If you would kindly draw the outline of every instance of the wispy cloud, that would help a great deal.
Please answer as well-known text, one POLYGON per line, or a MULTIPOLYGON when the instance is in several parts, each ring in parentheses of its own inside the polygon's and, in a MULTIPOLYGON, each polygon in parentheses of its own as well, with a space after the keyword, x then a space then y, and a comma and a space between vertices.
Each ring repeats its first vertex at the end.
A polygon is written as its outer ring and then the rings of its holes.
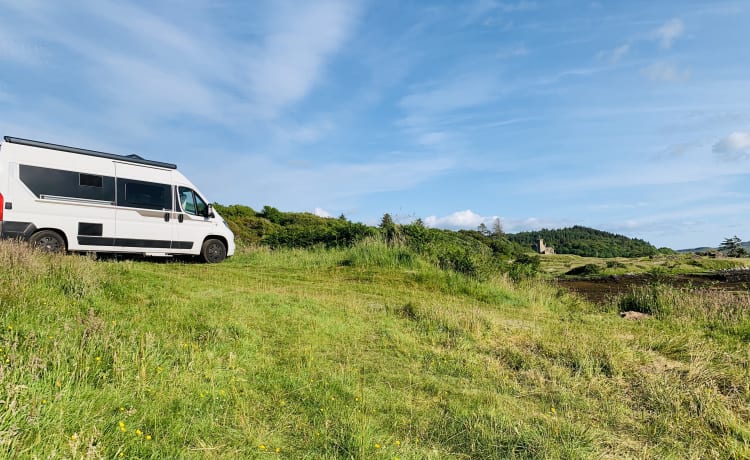
POLYGON ((264 40, 258 53, 251 57, 249 73, 254 100, 262 106, 267 116, 276 116, 279 110, 303 98, 320 78, 326 62, 347 40, 354 26, 358 10, 356 2, 328 0, 301 4, 291 2, 280 9, 272 20, 269 29, 273 31, 264 40))
POLYGON ((414 112, 446 112, 488 104, 500 94, 501 88, 497 78, 480 73, 456 77, 433 85, 430 89, 416 91, 403 98, 400 103, 401 107, 414 112))
POLYGON ((254 155, 242 158, 231 164, 224 175, 211 179, 207 188, 218 200, 225 200, 229 197, 245 194, 254 205, 270 204, 284 209, 295 210, 310 209, 311 202, 323 209, 342 209, 352 207, 363 197, 375 193, 408 190, 447 172, 456 164, 452 159, 443 157, 424 159, 409 159, 397 157, 383 158, 369 162, 347 163, 318 163, 290 164, 265 156, 254 155), (263 171, 250 181, 246 180, 248 171, 263 171))
POLYGON ((689 78, 690 72, 686 70, 682 69, 671 63, 661 62, 657 62, 641 70, 642 75, 654 81, 674 82, 683 81, 689 78))
POLYGON ((682 36, 685 30, 684 23, 679 19, 671 19, 658 28, 653 33, 655 37, 659 42, 662 49, 670 49, 676 40, 682 36))
POLYGON ((713 153, 720 159, 723 161, 732 161, 745 160, 750 158, 750 132, 737 131, 732 133, 718 141, 712 148, 713 153))
POLYGON ((611 50, 598 52, 597 58, 614 64, 618 62, 628 54, 630 50, 630 44, 625 44, 615 48, 611 50))
POLYGON ((528 55, 530 51, 529 50, 526 45, 522 43, 515 44, 501 47, 495 52, 495 57, 501 59, 524 56, 528 55))

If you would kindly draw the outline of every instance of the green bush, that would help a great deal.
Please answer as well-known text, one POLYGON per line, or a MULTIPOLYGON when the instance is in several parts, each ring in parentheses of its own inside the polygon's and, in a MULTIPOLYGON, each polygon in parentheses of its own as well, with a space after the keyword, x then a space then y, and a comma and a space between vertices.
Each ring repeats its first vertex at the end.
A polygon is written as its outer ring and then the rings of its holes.
POLYGON ((674 302, 674 291, 666 285, 658 284, 634 288, 628 293, 620 297, 618 303, 619 311, 634 311, 649 314, 659 318, 662 318, 672 313, 674 302))
POLYGON ((593 264, 586 264, 586 265, 575 267, 568 271, 565 275, 578 276, 593 276, 601 274, 602 269, 599 265, 593 264))

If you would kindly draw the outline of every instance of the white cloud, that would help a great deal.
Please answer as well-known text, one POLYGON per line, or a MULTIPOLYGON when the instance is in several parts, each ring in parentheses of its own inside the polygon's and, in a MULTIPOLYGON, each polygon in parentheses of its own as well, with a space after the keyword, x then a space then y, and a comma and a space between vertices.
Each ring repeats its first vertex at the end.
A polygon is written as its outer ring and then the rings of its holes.
POLYGON ((630 44, 625 44, 611 50, 599 52, 597 56, 600 60, 604 60, 614 64, 618 62, 629 53, 630 49, 630 44))
POLYGON ((654 35, 660 43, 660 46, 664 49, 670 49, 676 40, 683 35, 685 29, 684 24, 680 19, 671 19, 654 31, 654 35))
POLYGON ((329 212, 324 209, 317 207, 314 210, 313 214, 320 217, 329 218, 333 216, 329 213, 329 212))
POLYGON ((731 161, 742 160, 750 158, 750 132, 742 132, 738 131, 732 133, 718 141, 712 148, 713 153, 719 157, 722 161, 731 161))
POLYGON ((641 74, 652 80, 669 82, 682 81, 688 79, 690 75, 689 71, 679 68, 673 64, 662 62, 657 62, 641 70, 641 74))
POLYGON ((475 229, 481 224, 490 225, 493 220, 496 216, 490 217, 482 216, 473 212, 469 209, 455 212, 447 216, 440 217, 434 216, 429 216, 424 219, 424 222, 427 227, 438 228, 463 229, 475 229))

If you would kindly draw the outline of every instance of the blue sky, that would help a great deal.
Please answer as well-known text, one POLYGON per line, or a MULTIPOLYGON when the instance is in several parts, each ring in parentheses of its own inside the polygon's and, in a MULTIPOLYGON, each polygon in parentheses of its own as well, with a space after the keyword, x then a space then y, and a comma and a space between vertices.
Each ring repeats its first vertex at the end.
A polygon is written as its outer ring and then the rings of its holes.
POLYGON ((750 1, 528 1, 471 0, 459 2, 377 1, 243 1, 143 2, 0 0, 0 134, 175 162, 211 200, 338 216, 343 213, 352 220, 375 224, 386 211, 405 222, 420 216, 431 226, 472 229, 499 216, 507 232, 581 224, 645 239, 656 245, 678 248, 717 244, 734 234, 750 240, 750 48, 747 41, 750 1))

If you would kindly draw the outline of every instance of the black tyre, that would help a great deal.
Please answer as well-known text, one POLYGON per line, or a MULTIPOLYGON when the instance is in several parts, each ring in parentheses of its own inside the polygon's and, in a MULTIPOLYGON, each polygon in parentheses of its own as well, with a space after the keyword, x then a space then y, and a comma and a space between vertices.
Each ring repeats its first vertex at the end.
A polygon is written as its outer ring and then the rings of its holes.
POLYGON ((47 252, 54 252, 52 253, 63 252, 66 250, 65 241, 61 235, 57 232, 52 230, 42 230, 35 233, 30 237, 29 242, 32 246, 47 252))
POLYGON ((227 250, 223 243, 219 240, 215 239, 207 239, 203 244, 201 252, 201 257, 204 262, 209 263, 218 263, 223 261, 226 257, 227 250))

